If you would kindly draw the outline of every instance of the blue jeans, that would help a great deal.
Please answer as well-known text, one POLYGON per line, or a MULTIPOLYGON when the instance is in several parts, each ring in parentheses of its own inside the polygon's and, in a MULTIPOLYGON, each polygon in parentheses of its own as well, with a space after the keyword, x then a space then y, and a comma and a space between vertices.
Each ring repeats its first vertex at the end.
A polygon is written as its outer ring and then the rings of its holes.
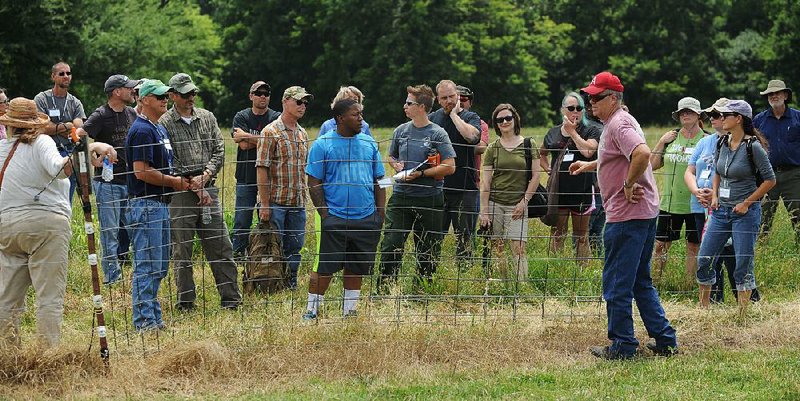
POLYGON ((301 259, 300 250, 303 248, 306 222, 306 211, 304 206, 299 207, 283 206, 277 204, 271 203, 271 207, 270 222, 278 228, 282 237, 283 249, 283 253, 288 263, 290 271, 290 286, 294 289, 297 285, 297 276, 301 259))
POLYGON ((132 284, 132 309, 133 323, 136 330, 142 330, 163 327, 161 306, 158 300, 158 292, 162 279, 167 276, 170 256, 170 218, 167 204, 152 199, 131 199, 127 213, 131 225, 134 251, 134 258, 132 284))
POLYGON ((100 240, 103 253, 101 264, 104 284, 113 283, 121 280, 121 270, 118 259, 118 254, 125 251, 120 249, 120 236, 129 224, 126 215, 128 199, 128 190, 126 185, 121 185, 108 182, 92 181, 98 207, 98 217, 100 225, 100 240))
POLYGON ((655 240, 656 218, 644 220, 632 220, 606 224, 604 237, 605 251, 605 264, 602 276, 603 295, 607 303, 608 337, 612 342, 610 349, 612 355, 628 357, 634 354, 639 344, 634 334, 634 327, 632 315, 632 300, 635 300, 642 320, 649 336, 655 339, 658 347, 677 347, 676 333, 666 317, 650 275, 650 264, 655 240))
POLYGON ((749 206, 748 212, 743 215, 736 214, 731 207, 721 206, 713 212, 707 223, 706 232, 703 238, 698 255, 697 283, 712 286, 716 283, 716 275, 713 268, 713 260, 722 250, 728 238, 732 237, 736 261, 734 276, 737 291, 754 290, 756 286, 754 271, 754 250, 761 221, 761 205, 758 201, 749 206))
POLYGON ((236 183, 236 190, 235 209, 234 224, 232 238, 233 250, 234 254, 244 254, 249 247, 249 237, 253 221, 253 217, 257 200, 258 187, 254 184, 242 184, 236 183))

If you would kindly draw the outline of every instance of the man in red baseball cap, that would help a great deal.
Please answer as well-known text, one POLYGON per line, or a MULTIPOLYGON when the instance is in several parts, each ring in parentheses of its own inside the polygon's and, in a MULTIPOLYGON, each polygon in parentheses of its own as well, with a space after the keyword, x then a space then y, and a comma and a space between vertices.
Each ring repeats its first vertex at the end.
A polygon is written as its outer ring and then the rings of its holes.
POLYGON ((624 87, 618 77, 607 71, 596 75, 588 86, 582 89, 589 95, 594 114, 605 123, 599 145, 597 161, 576 161, 569 167, 572 175, 598 169, 598 182, 606 210, 605 243, 605 264, 602 278, 603 296, 607 303, 608 333, 612 345, 592 347, 592 354, 603 359, 626 359, 635 356, 639 344, 633 331, 632 301, 635 300, 648 333, 655 341, 648 342, 647 346, 655 355, 670 356, 677 352, 676 332, 667 319, 650 275, 651 261, 655 238, 656 220, 659 210, 659 196, 649 159, 650 152, 640 125, 622 106, 624 87))

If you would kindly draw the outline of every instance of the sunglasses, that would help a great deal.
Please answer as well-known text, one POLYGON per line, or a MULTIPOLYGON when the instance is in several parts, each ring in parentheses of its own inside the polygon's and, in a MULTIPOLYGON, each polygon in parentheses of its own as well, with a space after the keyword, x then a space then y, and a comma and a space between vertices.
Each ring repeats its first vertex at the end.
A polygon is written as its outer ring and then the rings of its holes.
POLYGON ((61 71, 63 72, 59 72, 58 75, 59 76, 63 77, 64 76, 70 76, 72 75, 71 71, 61 71))
POLYGON ((714 120, 719 119, 722 117, 721 113, 717 112, 711 112, 707 113, 707 117, 708 116, 710 120, 714 120))
POLYGON ((197 95, 197 92, 195 91, 191 91, 191 92, 179 94, 182 99, 188 99, 197 95))
POLYGON ((584 110, 585 109, 581 106, 579 105, 577 106, 564 106, 568 111, 573 112, 575 111, 580 112, 584 110))
POLYGON ((307 106, 311 103, 307 100, 305 99, 301 99, 297 100, 296 98, 296 105, 299 106, 303 105, 307 106))
POLYGON ((460 98, 460 102, 468 102, 472 100, 470 97, 465 96, 461 96, 460 98))
POLYGON ((253 95, 257 97, 268 97, 272 94, 271 93, 270 91, 255 91, 257 92, 253 92, 253 95))
POLYGON ((732 112, 725 112, 720 114, 725 118, 729 117, 734 116, 734 117, 739 115, 738 113, 732 112))
POLYGON ((148 95, 151 96, 152 96, 156 98, 157 100, 162 101, 167 100, 168 96, 168 94, 164 93, 166 94, 159 95, 153 94, 148 95))
POLYGON ((496 124, 501 124, 505 122, 512 122, 514 119, 515 118, 511 115, 503 117, 498 117, 494 120, 496 124))
POLYGON ((601 101, 610 95, 612 94, 608 93, 607 94, 591 95, 590 96, 590 100, 595 103, 597 103, 601 101))
POLYGON ((410 107, 416 105, 420 105, 420 103, 413 101, 408 101, 408 99, 405 103, 406 106, 410 107))

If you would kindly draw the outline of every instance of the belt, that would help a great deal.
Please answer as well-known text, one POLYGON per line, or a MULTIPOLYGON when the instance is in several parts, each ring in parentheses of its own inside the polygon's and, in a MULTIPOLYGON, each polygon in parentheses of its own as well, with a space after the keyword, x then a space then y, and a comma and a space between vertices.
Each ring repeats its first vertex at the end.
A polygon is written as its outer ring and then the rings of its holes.
POLYGON ((800 167, 800 166, 792 165, 784 165, 780 166, 777 166, 772 169, 776 172, 783 172, 795 169, 796 168, 800 167))
POLYGON ((171 195, 167 195, 164 194, 160 195, 156 195, 134 196, 129 196, 129 200, 139 199, 144 200, 153 200, 161 202, 167 204, 169 204, 171 200, 171 195))

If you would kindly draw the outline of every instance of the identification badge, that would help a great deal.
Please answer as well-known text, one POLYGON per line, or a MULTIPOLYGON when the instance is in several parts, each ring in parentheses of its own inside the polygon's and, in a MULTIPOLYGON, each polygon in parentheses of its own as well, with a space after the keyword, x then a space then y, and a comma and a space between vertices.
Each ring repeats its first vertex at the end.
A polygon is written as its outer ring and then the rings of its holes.
POLYGON ((706 169, 701 172, 700 177, 702 179, 707 179, 710 177, 711 171, 711 170, 706 169))
POLYGON ((60 118, 61 114, 59 109, 50 109, 49 108, 48 113, 50 117, 60 118))
POLYGON ((166 137, 163 141, 164 145, 167 150, 171 151, 173 150, 171 146, 170 140, 167 138, 166 137))
POLYGON ((691 155, 694 153, 695 148, 688 148, 688 147, 684 149, 684 154, 691 155))
POLYGON ((566 153, 563 158, 563 162, 570 162, 574 161, 575 155, 574 153, 566 153))
POLYGON ((720 198, 730 198, 730 188, 720 188, 719 190, 719 194, 720 198))

